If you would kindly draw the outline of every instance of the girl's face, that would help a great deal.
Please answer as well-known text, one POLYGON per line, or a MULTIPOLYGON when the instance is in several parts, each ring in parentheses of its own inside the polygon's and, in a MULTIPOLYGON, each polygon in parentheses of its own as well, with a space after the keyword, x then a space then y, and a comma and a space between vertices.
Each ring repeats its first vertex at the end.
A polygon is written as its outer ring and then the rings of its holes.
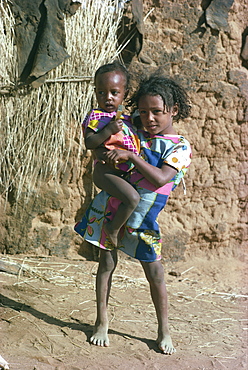
POLYGON ((122 104, 125 97, 126 89, 126 79, 123 73, 118 71, 114 71, 112 72, 108 72, 101 74, 96 77, 95 86, 95 90, 97 101, 100 107, 104 110, 110 113, 111 112, 117 111, 118 105, 122 104))
POLYGON ((143 126, 151 135, 155 135, 176 134, 176 133, 172 125, 173 117, 177 115, 178 109, 176 105, 168 112, 165 106, 161 96, 159 95, 154 96, 150 95, 143 95, 139 100, 138 105, 138 109, 140 114, 140 118, 143 126))

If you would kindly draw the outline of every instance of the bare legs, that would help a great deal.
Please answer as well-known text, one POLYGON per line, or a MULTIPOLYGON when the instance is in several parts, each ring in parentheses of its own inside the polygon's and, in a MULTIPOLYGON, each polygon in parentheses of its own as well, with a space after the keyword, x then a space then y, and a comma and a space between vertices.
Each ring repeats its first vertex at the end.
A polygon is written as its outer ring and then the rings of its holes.
MULTIPOLYGON (((112 276, 117 264, 117 250, 109 251, 100 249, 100 259, 97 273, 96 282, 97 315, 93 334, 90 339, 90 343, 100 346, 109 346, 108 329, 108 320, 107 309, 112 280, 112 276)), ((142 262, 141 263, 150 286, 151 296, 155 307, 158 323, 158 332, 157 343, 160 350, 165 354, 172 354, 176 351, 173 346, 168 327, 168 318, 167 295, 166 287, 164 279, 164 272, 163 267, 160 261, 148 263, 142 262)))
POLYGON ((99 162, 96 164, 93 175, 93 179, 96 186, 110 194, 121 201, 121 203, 116 212, 113 220, 105 224, 104 229, 111 241, 114 246, 118 246, 118 234, 121 228, 130 216, 139 203, 140 198, 138 192, 124 179, 120 175, 120 171, 116 170, 112 168, 106 164, 104 165, 99 162))
POLYGON ((159 261, 149 263, 141 262, 143 268, 147 279, 149 283, 150 287, 151 296, 155 307, 158 323, 158 332, 157 343, 160 350, 165 354, 171 354, 176 351, 174 347, 169 333, 168 324, 168 313, 167 294, 166 285, 164 279, 164 270, 162 265, 160 261, 159 261))
POLYGON ((96 288, 97 310, 97 316, 94 331, 92 336, 89 342, 98 346, 109 346, 108 331, 108 319, 107 310, 108 302, 111 286, 112 276, 117 264, 117 250, 109 251, 104 250, 100 249, 100 259, 97 273, 96 282, 96 288))

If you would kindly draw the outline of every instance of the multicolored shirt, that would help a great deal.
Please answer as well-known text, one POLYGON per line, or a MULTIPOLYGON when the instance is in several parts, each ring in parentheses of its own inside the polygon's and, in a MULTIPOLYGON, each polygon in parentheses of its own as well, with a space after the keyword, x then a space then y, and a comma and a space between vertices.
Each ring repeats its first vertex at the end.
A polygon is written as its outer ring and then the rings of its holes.
POLYGON ((182 135, 152 135, 143 130, 138 130, 138 136, 140 140, 140 156, 148 163, 156 167, 161 168, 164 163, 174 168, 179 172, 166 184, 162 187, 158 189, 152 184, 137 170, 135 170, 131 173, 129 181, 142 187, 149 190, 160 193, 167 194, 172 190, 174 190, 183 178, 191 162, 192 154, 190 144, 182 135))
MULTIPOLYGON (((122 131, 112 135, 103 143, 106 148, 110 150, 115 149, 122 149, 131 151, 138 155, 140 151, 140 145, 138 137, 135 128, 132 124, 131 117, 127 115, 122 114, 120 118, 123 122, 123 127, 122 131)), ((111 120, 116 114, 116 112, 109 113, 101 109, 92 109, 86 116, 82 124, 83 128, 83 132, 85 133, 86 128, 90 128, 95 132, 102 130, 111 120)), ((134 165, 130 162, 123 162, 117 163, 116 168, 121 170, 127 172, 134 168, 134 165)))

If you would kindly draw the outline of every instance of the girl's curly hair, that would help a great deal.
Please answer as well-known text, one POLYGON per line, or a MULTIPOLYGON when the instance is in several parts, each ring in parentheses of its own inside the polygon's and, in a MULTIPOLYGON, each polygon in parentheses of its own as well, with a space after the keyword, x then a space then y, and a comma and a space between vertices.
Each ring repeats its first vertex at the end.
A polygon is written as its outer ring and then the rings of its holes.
POLYGON ((129 106, 135 111, 138 107, 139 101, 142 96, 147 95, 155 96, 157 95, 161 96, 162 99, 167 110, 170 110, 173 106, 177 105, 178 109, 178 114, 174 118, 176 121, 180 119, 187 118, 190 114, 191 109, 191 105, 187 94, 183 87, 176 83, 173 79, 169 78, 157 73, 153 73, 150 77, 143 77, 140 82, 137 90, 132 96, 129 101, 129 106))

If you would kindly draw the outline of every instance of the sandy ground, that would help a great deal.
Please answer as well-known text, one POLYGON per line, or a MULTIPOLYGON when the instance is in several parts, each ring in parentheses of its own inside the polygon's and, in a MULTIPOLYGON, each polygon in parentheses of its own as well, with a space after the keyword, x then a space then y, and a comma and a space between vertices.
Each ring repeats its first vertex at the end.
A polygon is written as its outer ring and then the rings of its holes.
POLYGON ((141 266, 135 260, 126 258, 122 253, 114 278, 109 307, 110 325, 110 347, 106 348, 98 347, 88 344, 95 318, 95 292, 94 288, 97 263, 77 257, 72 259, 60 259, 52 257, 13 256, 1 256, 1 260, 22 264, 24 272, 18 276, 0 271, 1 295, 0 307, 1 315, 0 331, 1 335, 1 354, 8 362, 11 370, 46 370, 119 369, 123 370, 142 369, 195 370, 222 369, 247 369, 247 296, 245 263, 232 257, 212 257, 202 256, 187 258, 186 261, 164 263, 169 299, 169 318, 171 334, 177 351, 173 356, 162 355, 155 345, 157 327, 155 313, 150 297, 149 290, 141 266))

